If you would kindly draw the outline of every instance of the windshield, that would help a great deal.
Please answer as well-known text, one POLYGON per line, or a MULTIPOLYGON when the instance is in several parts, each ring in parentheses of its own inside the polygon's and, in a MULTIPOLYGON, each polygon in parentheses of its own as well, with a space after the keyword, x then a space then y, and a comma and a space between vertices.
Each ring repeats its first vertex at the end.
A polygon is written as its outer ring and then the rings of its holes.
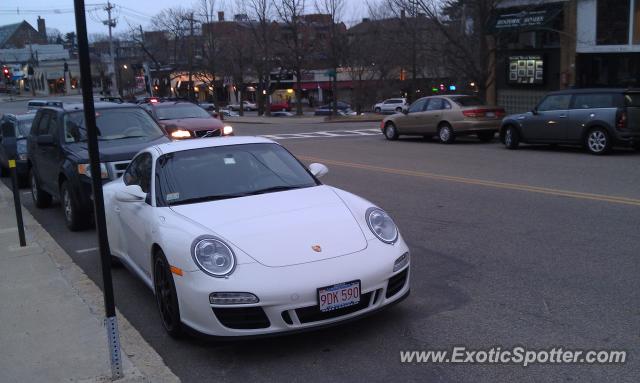
POLYGON ((478 98, 473 96, 458 96, 456 97, 450 97, 450 99, 460 106, 464 107, 469 106, 477 106, 484 105, 484 102, 478 98))
POLYGON ((192 104, 179 104, 168 107, 169 106, 156 107, 156 114, 159 120, 172 120, 177 119, 200 118, 211 118, 211 116, 202 108, 192 104))
MULTIPOLYGON (((163 133, 154 120, 143 110, 139 108, 115 108, 113 109, 101 109, 96 111, 96 123, 98 130, 98 139, 103 141, 119 139, 136 138, 154 139, 163 136, 163 133)), ((86 130, 83 110, 66 114, 65 119, 65 139, 67 143, 78 142, 82 142, 87 140, 86 130)))
POLYGON ((33 121, 33 117, 30 117, 32 118, 18 120, 18 128, 16 134, 17 134, 17 138, 22 138, 28 136, 30 132, 32 123, 33 121))
POLYGON ((193 203, 231 198, 313 186, 317 185, 316 181, 307 171, 288 151, 276 144, 245 144, 202 148, 172 153, 159 157, 156 169, 156 186, 157 202, 159 206, 193 203))

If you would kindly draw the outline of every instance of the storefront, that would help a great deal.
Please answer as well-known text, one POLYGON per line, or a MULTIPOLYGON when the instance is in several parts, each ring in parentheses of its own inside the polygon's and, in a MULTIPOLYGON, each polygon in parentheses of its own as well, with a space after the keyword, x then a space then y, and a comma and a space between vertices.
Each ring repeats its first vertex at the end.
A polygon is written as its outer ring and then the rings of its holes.
POLYGON ((640 0, 579 0, 577 10, 577 60, 576 65, 577 85, 581 87, 640 87, 640 0))
POLYGON ((575 42, 568 38, 571 34, 572 22, 572 1, 542 2, 538 1, 506 1, 497 11, 491 23, 492 31, 496 46, 495 65, 495 91, 496 103, 504 108, 509 113, 516 113, 531 110, 547 92, 564 88, 573 85, 573 66, 575 42))

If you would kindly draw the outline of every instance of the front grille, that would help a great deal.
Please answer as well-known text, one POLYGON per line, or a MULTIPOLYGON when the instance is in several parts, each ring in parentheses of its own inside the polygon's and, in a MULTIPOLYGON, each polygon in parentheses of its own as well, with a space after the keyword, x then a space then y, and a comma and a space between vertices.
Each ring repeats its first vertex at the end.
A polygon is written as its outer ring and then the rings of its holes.
POLYGON ((214 307, 212 309, 217 318, 223 326, 234 329, 258 329, 270 327, 270 322, 264 311, 261 307, 244 307, 224 308, 214 307))
POLYGON ((386 298, 389 298, 401 291, 405 284, 407 279, 408 267, 406 269, 390 278, 388 282, 386 294, 386 298))
POLYGON ((364 309, 368 307, 371 299, 372 291, 361 295, 360 303, 354 305, 330 311, 326 312, 320 311, 319 305, 312 306, 296 309, 295 311, 301 324, 336 318, 342 316, 350 314, 364 309))
POLYGON ((199 138, 204 136, 208 134, 209 133, 208 137, 216 137, 221 135, 221 130, 219 129, 215 130, 203 130, 195 131, 195 136, 199 138))
POLYGON ((111 180, 114 180, 122 176, 125 172, 130 162, 131 161, 121 161, 119 162, 113 162, 107 163, 108 170, 109 174, 111 180))

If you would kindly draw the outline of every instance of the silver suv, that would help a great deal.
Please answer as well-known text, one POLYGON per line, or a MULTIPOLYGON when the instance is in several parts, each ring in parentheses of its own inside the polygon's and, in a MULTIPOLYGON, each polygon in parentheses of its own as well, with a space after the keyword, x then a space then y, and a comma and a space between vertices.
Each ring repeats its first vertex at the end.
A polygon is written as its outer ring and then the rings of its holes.
POLYGON ((373 109, 375 113, 391 113, 395 112, 398 113, 402 113, 408 110, 409 106, 406 98, 391 98, 379 103, 375 104, 373 109))
POLYGON ((522 114, 510 115, 504 118, 500 130, 500 138, 507 148, 516 149, 520 143, 572 144, 583 145, 590 153, 598 155, 608 153, 614 145, 632 145, 638 148, 640 144, 640 90, 618 89, 576 89, 553 92, 544 97, 532 111, 522 114))

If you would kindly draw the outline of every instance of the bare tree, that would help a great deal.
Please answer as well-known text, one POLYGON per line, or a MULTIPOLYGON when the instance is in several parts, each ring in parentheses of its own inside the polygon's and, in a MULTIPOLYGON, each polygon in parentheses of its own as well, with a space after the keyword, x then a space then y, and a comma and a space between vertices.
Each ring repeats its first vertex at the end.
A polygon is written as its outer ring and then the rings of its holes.
POLYGON ((279 39, 285 51, 282 56, 287 58, 283 65, 286 65, 292 71, 296 78, 296 87, 295 91, 296 105, 296 115, 302 115, 301 95, 302 89, 302 74, 308 50, 308 44, 305 40, 304 32, 304 22, 303 17, 305 10, 305 0, 279 0, 275 4, 275 8, 279 19, 283 25, 283 30, 279 31, 284 35, 279 39))
POLYGON ((332 108, 332 115, 337 116, 337 104, 338 100, 337 81, 338 69, 343 58, 345 43, 345 36, 346 28, 341 21, 343 15, 345 3, 344 0, 316 0, 316 8, 318 12, 329 16, 328 34, 326 36, 327 41, 324 47, 326 49, 331 67, 332 93, 333 93, 332 108))
POLYGON ((260 114, 270 115, 270 76, 273 69, 274 59, 273 39, 275 38, 277 26, 272 22, 273 12, 273 4, 272 0, 239 0, 240 8, 251 20, 248 25, 249 25, 253 38, 256 43, 255 47, 257 56, 254 56, 253 64, 258 78, 257 100, 260 114))
POLYGON ((196 5, 195 17, 200 21, 202 26, 201 53, 202 53, 200 62, 196 69, 195 78, 204 83, 212 90, 212 96, 216 111, 219 115, 220 109, 218 94, 218 88, 219 82, 217 76, 219 76, 219 59, 220 55, 219 38, 217 35, 215 25, 219 3, 215 0, 200 0, 196 5))

